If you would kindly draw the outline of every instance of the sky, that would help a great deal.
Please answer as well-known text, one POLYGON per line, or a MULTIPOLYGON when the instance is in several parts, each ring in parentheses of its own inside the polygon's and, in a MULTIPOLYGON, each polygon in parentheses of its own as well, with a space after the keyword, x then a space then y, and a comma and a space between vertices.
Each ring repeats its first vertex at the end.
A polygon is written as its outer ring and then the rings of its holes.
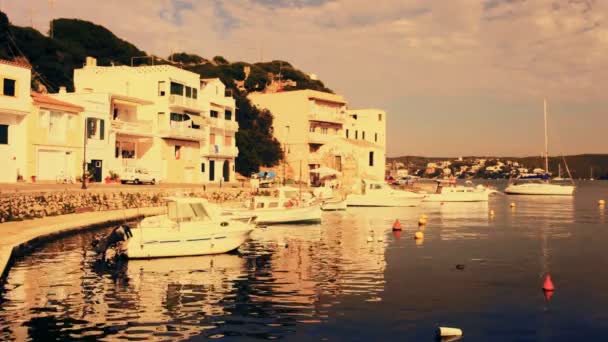
POLYGON ((0 0, 0 7, 15 25, 32 26, 46 33, 51 18, 79 18, 100 24, 149 53, 161 56, 184 51, 210 58, 219 54, 231 61, 259 62, 277 59, 286 60, 304 71, 317 74, 329 88, 346 97, 350 108, 381 108, 387 111, 387 155, 461 156, 476 155, 511 156, 540 155, 544 149, 543 116, 543 98, 548 102, 550 154, 608 153, 608 58, 608 1, 600 0, 279 0, 77 0, 0 0))

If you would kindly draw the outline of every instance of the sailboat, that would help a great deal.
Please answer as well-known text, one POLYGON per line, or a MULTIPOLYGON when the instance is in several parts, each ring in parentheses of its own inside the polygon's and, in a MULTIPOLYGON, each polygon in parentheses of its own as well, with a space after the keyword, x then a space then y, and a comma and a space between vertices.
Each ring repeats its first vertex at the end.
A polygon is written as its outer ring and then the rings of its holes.
POLYGON ((593 176, 593 167, 591 167, 590 170, 590 179, 588 180, 593 181, 595 180, 593 176))
MULTIPOLYGON (((569 196, 573 195, 575 189, 574 182, 572 185, 552 184, 548 178, 549 177, 539 177, 534 179, 528 179, 524 180, 520 178, 509 184, 505 190, 505 194, 520 195, 564 195, 569 196)), ((545 152, 545 170, 548 175, 549 164, 548 161, 548 145, 547 122, 547 110, 546 99, 544 103, 545 152)), ((571 178, 570 172, 566 163, 566 169, 571 178)))
POLYGON ((563 178, 562 175, 561 163, 559 164, 558 165, 558 177, 553 178, 554 181, 559 181, 572 180, 569 178, 563 178))

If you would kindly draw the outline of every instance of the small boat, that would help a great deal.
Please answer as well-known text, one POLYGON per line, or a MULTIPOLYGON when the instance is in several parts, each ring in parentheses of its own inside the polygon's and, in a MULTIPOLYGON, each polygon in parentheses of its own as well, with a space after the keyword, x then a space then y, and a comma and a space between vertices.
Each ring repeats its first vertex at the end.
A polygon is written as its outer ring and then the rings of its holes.
POLYGON ((384 182, 366 180, 362 180, 362 194, 352 194, 348 195, 346 201, 347 206, 380 207, 411 207, 418 206, 422 201, 426 195, 407 191, 394 189, 384 182))
POLYGON ((289 187, 279 187, 275 192, 275 196, 255 196, 250 200, 246 202, 242 208, 228 208, 224 209, 224 215, 231 216, 235 219, 246 219, 251 217, 255 217, 255 221, 259 224, 301 223, 307 223, 320 222, 322 213, 321 207, 321 203, 313 200, 307 196, 303 196, 297 188, 289 187))
POLYGON ((132 228, 125 226, 116 228, 99 244, 100 248, 96 248, 99 253, 104 255, 108 247, 115 246, 119 255, 124 255, 130 259, 170 257, 191 256, 225 253, 239 248, 248 238, 253 229, 253 225, 249 222, 240 222, 223 218, 219 214, 219 209, 202 198, 179 197, 171 197, 167 199, 167 214, 148 217, 142 220, 136 227, 132 228))
POLYGON ((344 199, 331 199, 327 201, 326 201, 321 204, 321 209, 324 211, 337 211, 346 210, 347 208, 347 201, 344 199))
POLYGON ((435 193, 430 194, 424 198, 423 202, 487 202, 489 199, 489 195, 497 191, 485 187, 482 185, 472 186, 472 182, 467 181, 465 186, 459 185, 451 185, 445 186, 442 182, 438 182, 435 193))

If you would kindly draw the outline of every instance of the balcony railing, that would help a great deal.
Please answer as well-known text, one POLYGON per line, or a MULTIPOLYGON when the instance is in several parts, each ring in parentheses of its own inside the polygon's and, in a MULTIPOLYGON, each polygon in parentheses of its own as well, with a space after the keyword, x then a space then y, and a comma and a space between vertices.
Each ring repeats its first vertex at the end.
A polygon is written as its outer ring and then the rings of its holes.
POLYGON ((138 121, 132 122, 117 120, 112 120, 111 123, 111 128, 118 133, 137 136, 149 136, 153 135, 153 127, 151 121, 138 121))
POLYGON ((329 134, 325 134, 318 132, 309 132, 309 143, 320 144, 325 144, 330 142, 334 140, 338 137, 337 135, 329 134))
POLYGON ((238 156, 238 152, 239 152, 238 148, 236 146, 232 146, 218 145, 213 144, 208 146, 208 155, 223 156, 234 157, 238 156))
POLYGON ((234 131, 238 131, 239 127, 238 122, 229 120, 225 120, 224 125, 225 129, 227 130, 234 131))
POLYGON ((196 111, 201 111, 201 109, 198 103, 198 100, 193 98, 189 98, 184 96, 176 95, 170 95, 169 98, 169 102, 170 106, 173 106, 185 109, 196 111))
POLYGON ((201 141, 205 140, 205 134, 204 130, 198 129, 194 129, 185 125, 181 124, 177 122, 172 122, 170 126, 166 129, 160 131, 160 136, 166 138, 171 138, 184 140, 201 141))

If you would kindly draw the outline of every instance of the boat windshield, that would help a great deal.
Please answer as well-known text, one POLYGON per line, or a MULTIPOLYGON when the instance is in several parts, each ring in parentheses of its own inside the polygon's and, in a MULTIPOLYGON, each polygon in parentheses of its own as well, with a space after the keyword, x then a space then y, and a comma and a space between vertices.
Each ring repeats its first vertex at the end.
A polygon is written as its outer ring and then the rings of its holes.
POLYGON ((195 221, 212 220, 210 215, 202 203, 188 203, 168 202, 168 215, 169 219, 179 222, 195 221))

